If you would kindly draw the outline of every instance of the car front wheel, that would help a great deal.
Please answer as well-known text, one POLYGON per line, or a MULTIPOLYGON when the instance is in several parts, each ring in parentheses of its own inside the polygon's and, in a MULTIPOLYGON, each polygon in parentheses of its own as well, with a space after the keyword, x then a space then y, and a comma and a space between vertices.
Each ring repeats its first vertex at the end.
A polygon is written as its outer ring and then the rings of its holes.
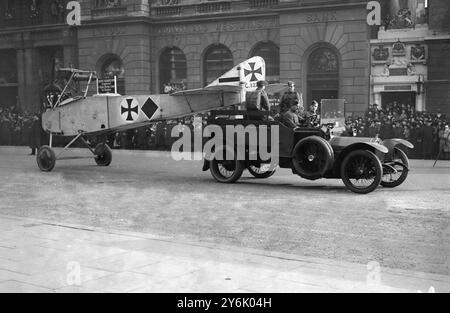
POLYGON ((344 183, 349 190, 355 193, 362 194, 366 194, 375 190, 381 183, 383 171, 381 162, 373 152, 366 150, 357 150, 348 154, 344 159, 341 165, 341 177, 344 183))

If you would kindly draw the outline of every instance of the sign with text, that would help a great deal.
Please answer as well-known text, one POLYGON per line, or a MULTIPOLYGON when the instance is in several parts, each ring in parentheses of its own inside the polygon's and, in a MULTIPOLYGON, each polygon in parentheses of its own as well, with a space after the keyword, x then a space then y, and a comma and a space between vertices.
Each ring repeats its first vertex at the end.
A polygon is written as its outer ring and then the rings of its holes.
POLYGON ((97 82, 97 93, 100 94, 116 94, 117 92, 117 81, 116 77, 112 78, 108 78, 98 79, 97 82))

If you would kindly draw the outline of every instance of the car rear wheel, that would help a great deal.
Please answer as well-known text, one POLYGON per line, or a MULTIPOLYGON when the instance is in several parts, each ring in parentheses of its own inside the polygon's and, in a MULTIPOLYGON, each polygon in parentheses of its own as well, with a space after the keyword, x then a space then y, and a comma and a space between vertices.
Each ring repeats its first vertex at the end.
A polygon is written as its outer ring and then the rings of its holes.
POLYGON ((381 183, 382 186, 388 188, 393 188, 398 186, 402 184, 406 179, 408 175, 409 169, 409 161, 407 156, 404 151, 398 148, 394 148, 392 162, 386 163, 392 167, 392 168, 384 166, 383 175, 381 183))
POLYGON ((233 183, 237 181, 242 175, 244 170, 244 166, 242 162, 237 159, 236 152, 229 150, 229 152, 234 156, 230 159, 226 159, 226 152, 228 148, 219 148, 215 151, 214 156, 210 162, 210 171, 215 180, 221 183, 233 183))
POLYGON ((372 192, 380 185, 382 177, 382 166, 380 161, 376 155, 373 152, 365 150, 357 150, 348 154, 344 159, 341 166, 341 178, 348 189, 353 192, 361 194, 366 194, 372 192))
POLYGON ((274 175, 276 171, 271 165, 265 164, 261 164, 260 166, 252 165, 251 164, 248 168, 248 170, 252 176, 253 175, 256 178, 261 179, 265 179, 270 177, 274 175))
POLYGON ((316 136, 312 136, 303 139, 297 143, 293 151, 293 164, 294 168, 299 175, 305 179, 314 180, 322 178, 327 171, 333 166, 334 160, 334 153, 330 144, 323 138, 316 136))

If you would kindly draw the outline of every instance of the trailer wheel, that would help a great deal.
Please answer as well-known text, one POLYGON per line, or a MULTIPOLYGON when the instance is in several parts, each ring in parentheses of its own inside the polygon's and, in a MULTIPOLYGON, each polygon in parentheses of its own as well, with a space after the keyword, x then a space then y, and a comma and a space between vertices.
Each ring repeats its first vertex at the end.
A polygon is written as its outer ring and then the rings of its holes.
POLYGON ((294 168, 301 177, 311 180, 316 180, 323 177, 326 172, 333 166, 334 160, 334 153, 330 144, 323 138, 316 136, 312 136, 303 139, 297 143, 293 151, 293 160, 292 160, 294 168))
POLYGON ((49 172, 53 170, 55 166, 56 162, 56 157, 55 153, 51 147, 47 146, 41 146, 38 151, 36 158, 39 169, 44 172, 49 172))
POLYGON ((106 167, 110 165, 112 161, 112 152, 110 148, 107 144, 99 143, 94 150, 95 156, 96 154, 95 161, 99 167, 100 166, 106 167))
POLYGON ((213 158, 210 162, 210 169, 211 173, 215 180, 221 183, 233 183, 237 181, 242 175, 244 170, 244 166, 241 161, 237 160, 237 156, 233 149, 226 147, 219 147, 215 152, 213 158), (226 159, 226 153, 227 149, 233 155, 232 159, 226 159))
POLYGON ((373 152, 365 150, 355 150, 347 155, 344 159, 341 165, 341 177, 344 183, 349 190, 355 193, 362 194, 366 194, 372 192, 380 185, 383 171, 381 162, 373 152))
POLYGON ((409 161, 407 156, 404 151, 398 148, 394 148, 392 162, 391 166, 398 172, 394 173, 390 170, 383 171, 383 175, 381 185, 386 188, 393 188, 398 186, 402 184, 406 179, 408 175, 409 167, 409 161))

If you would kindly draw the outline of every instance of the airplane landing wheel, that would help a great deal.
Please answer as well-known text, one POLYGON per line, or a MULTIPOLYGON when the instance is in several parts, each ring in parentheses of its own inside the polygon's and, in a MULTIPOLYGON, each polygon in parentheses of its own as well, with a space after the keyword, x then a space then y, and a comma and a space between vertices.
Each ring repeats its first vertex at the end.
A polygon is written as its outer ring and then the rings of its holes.
POLYGON ((39 148, 36 158, 37 162, 37 163, 41 171, 45 172, 49 172, 53 170, 56 162, 56 156, 53 150, 48 146, 43 146, 39 148))
POLYGON ((105 167, 110 165, 112 161, 112 152, 110 148, 107 144, 99 143, 96 147, 94 151, 96 156, 95 158, 95 162, 96 162, 98 166, 103 166, 105 167))

